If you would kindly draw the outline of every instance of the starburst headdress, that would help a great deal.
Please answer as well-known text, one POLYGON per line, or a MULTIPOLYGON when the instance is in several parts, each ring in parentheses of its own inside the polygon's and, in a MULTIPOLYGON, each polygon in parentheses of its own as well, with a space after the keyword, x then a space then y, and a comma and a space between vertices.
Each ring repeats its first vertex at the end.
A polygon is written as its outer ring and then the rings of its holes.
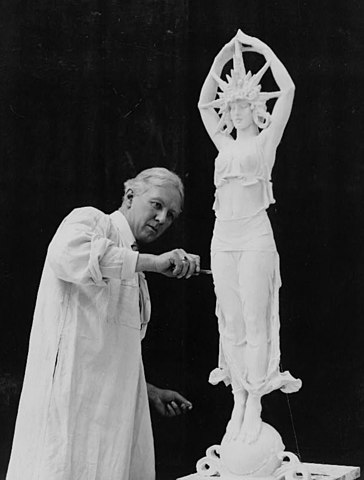
POLYGON ((203 108, 217 108, 220 119, 217 130, 228 134, 234 129, 230 114, 230 104, 238 100, 244 100, 248 102, 252 111, 254 121, 259 128, 264 129, 270 124, 270 115, 266 107, 266 101, 272 98, 276 98, 280 96, 281 91, 271 92, 261 92, 261 88, 260 81, 270 65, 269 60, 254 76, 250 71, 246 74, 243 58, 243 52, 238 40, 236 38, 235 43, 235 51, 233 57, 233 68, 230 73, 230 75, 226 75, 226 81, 222 80, 215 72, 210 72, 221 90, 217 92, 218 98, 210 103, 200 106, 203 108))

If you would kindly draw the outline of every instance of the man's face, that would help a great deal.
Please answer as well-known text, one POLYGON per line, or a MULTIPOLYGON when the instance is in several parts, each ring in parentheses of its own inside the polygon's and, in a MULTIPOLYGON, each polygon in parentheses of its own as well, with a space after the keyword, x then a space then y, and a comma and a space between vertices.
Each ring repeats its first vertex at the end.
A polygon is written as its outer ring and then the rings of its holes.
POLYGON ((130 193, 131 197, 127 192, 127 218, 132 231, 137 242, 145 243, 149 243, 155 240, 162 235, 179 215, 181 208, 181 202, 180 195, 177 189, 171 185, 167 184, 164 186, 150 186, 143 193, 137 194, 130 193))

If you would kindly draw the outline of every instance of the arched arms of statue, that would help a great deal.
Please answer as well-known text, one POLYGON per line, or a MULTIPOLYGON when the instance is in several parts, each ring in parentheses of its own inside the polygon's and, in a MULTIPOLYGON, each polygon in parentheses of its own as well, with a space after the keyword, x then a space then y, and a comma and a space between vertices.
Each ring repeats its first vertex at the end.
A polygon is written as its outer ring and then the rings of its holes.
POLYGON ((295 86, 287 70, 283 64, 278 58, 269 46, 257 38, 248 35, 239 30, 237 34, 237 38, 242 44, 247 46, 245 50, 253 51, 263 55, 270 66, 274 79, 278 86, 281 93, 274 106, 271 116, 271 122, 269 127, 262 132, 265 141, 273 147, 277 147, 282 137, 283 133, 291 112, 295 90, 295 86))
POLYGON ((220 51, 215 58, 202 87, 198 104, 199 109, 202 120, 207 132, 217 148, 219 150, 223 142, 226 141, 226 136, 218 130, 220 118, 213 107, 205 107, 215 99, 217 92, 218 83, 217 79, 221 77, 221 73, 225 64, 233 58, 236 40, 236 36, 234 36, 220 51))
POLYGON ((232 139, 229 134, 234 127, 229 112, 231 102, 241 98, 251 104, 255 117, 254 121, 258 127, 263 130, 261 134, 264 147, 267 151, 267 158, 275 158, 272 154, 279 143, 290 115, 293 101, 295 86, 285 67, 268 45, 256 38, 248 35, 239 30, 236 36, 222 48, 214 60, 209 73, 202 87, 198 106, 205 128, 218 150, 227 142, 232 139), (264 56, 266 63, 256 74, 246 73, 242 56, 242 52, 255 52, 264 56), (269 67, 279 88, 278 92, 262 92, 259 83, 261 78, 269 67), (224 81, 221 76, 224 65, 233 58, 233 69, 224 81), (273 98, 277 98, 271 116, 266 111, 265 102, 273 98), (215 108, 219 108, 219 113, 216 112, 215 108))

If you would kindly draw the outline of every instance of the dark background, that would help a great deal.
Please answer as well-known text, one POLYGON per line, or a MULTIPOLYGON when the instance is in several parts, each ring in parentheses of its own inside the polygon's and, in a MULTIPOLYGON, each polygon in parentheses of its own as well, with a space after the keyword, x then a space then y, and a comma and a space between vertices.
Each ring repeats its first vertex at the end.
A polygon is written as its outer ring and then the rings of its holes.
MULTIPOLYGON (((276 203, 269 210, 281 259, 282 288, 280 294, 282 367, 303 380, 303 390, 289 397, 277 391, 264 398, 264 419, 279 429, 288 450, 299 453, 303 461, 364 466, 364 305, 363 242, 364 238, 363 93, 364 59, 363 53, 364 3, 360 0, 270 0, 117 0, 0 0, 0 253, 0 471, 3 479, 9 456, 37 289, 47 246, 61 219, 76 206, 92 205, 109 213, 120 206, 123 181, 149 166, 164 166, 176 170, 186 182, 186 211, 165 238, 152 248, 155 253, 177 245, 201 255, 203 267, 209 267, 209 245, 213 224, 213 164, 216 151, 202 126, 196 106, 201 85, 218 50, 241 28, 269 44, 283 61, 297 86, 294 108, 279 150, 273 175, 276 203)), ((193 412, 182 418, 167 420, 153 417, 159 479, 172 479, 194 472, 195 463, 210 445, 220 443, 233 401, 228 388, 207 384, 208 373, 216 366, 218 341, 212 280, 206 276, 179 282, 149 274, 154 316, 143 348, 148 379, 158 385, 182 391, 194 404, 193 412)))

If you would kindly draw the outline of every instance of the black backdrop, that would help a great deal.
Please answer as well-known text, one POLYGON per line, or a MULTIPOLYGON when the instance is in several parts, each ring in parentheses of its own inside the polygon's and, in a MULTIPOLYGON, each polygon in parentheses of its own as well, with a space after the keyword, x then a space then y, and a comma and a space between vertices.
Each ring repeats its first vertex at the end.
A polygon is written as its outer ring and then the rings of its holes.
MULTIPOLYGON (((215 151, 202 126, 196 106, 200 88, 215 54, 239 27, 267 42, 284 62, 296 83, 296 96, 292 115, 280 147, 273 176, 276 202, 269 210, 280 254, 283 285, 280 293, 282 366, 303 379, 303 390, 289 398, 277 391, 264 398, 264 419, 279 429, 288 450, 299 453, 304 461, 364 465, 364 294, 363 254, 364 222, 362 212, 364 192, 362 88, 364 71, 363 48, 364 7, 361 1, 259 0, 172 0, 0 0, 0 195, 1 215, 0 292, 1 298, 0 347, 0 473, 6 470, 24 368, 36 294, 47 245, 61 219, 75 206, 92 205, 110 213, 120 205, 123 181, 143 168, 160 165, 175 169, 185 180, 187 201, 183 215, 164 240, 152 247, 155 253, 178 245, 201 255, 204 268, 209 266, 209 245, 213 223, 213 163, 215 151)), ((154 316, 143 348, 148 380, 181 391, 194 402, 194 410, 185 417, 166 421, 153 417, 159 478, 172 479, 194 471, 194 464, 209 445, 220 442, 231 407, 231 396, 227 388, 207 384, 208 372, 216 366, 218 340, 211 278, 202 277, 180 282, 149 274, 154 316)))

